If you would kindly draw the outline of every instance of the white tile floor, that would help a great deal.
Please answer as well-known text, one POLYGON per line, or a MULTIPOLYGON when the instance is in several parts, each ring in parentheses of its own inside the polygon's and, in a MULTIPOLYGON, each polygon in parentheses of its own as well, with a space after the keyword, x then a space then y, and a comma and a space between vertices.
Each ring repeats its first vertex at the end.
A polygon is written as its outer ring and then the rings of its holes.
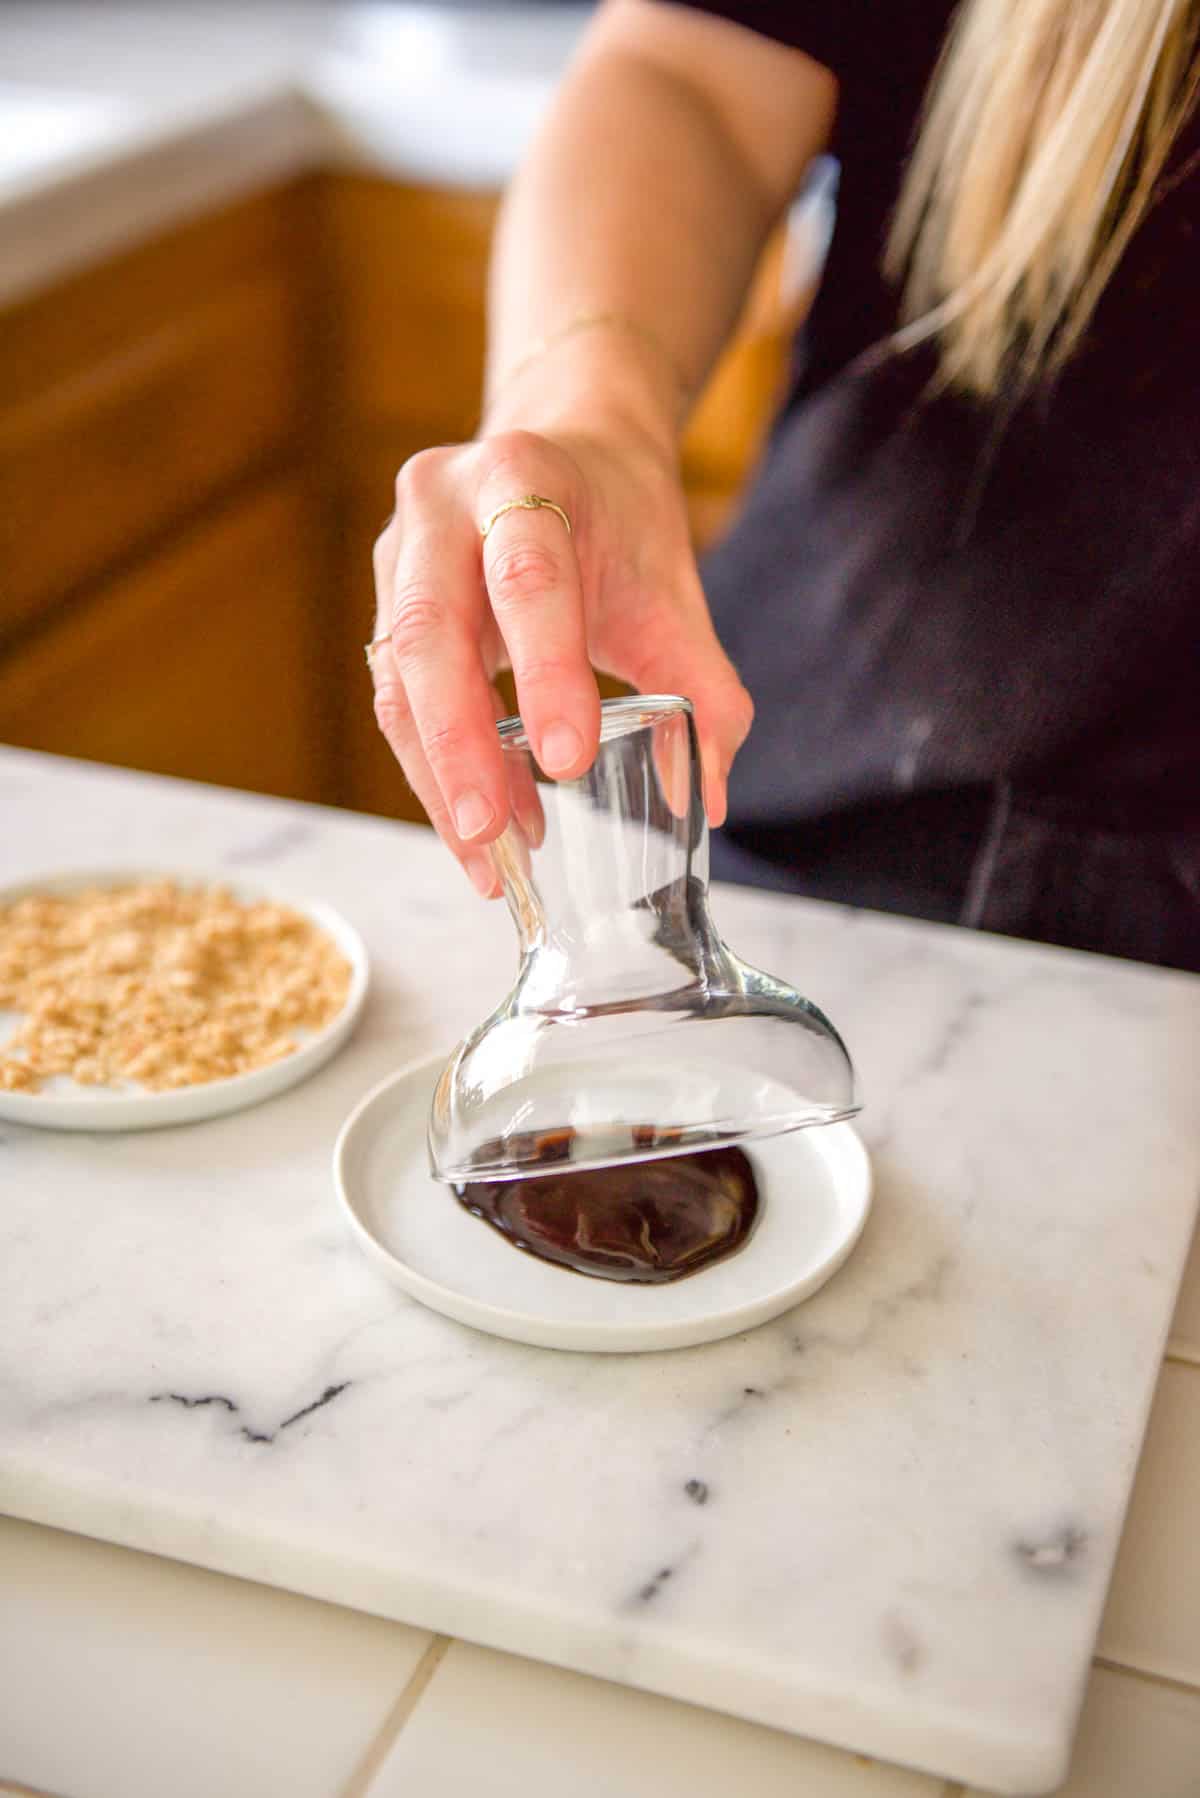
MULTIPOLYGON (((1148 1434, 1127 1518, 1098 1646, 1103 1657, 1200 1688, 1200 1368, 1168 1362, 1162 1370, 1148 1434)), ((1200 1798, 1200 1762, 1194 1792, 1200 1798)))
POLYGON ((443 1798, 621 1798, 686 1798, 741 1792, 756 1798, 794 1798, 801 1792, 828 1798, 941 1798, 945 1783, 863 1760, 814 1743, 522 1659, 455 1642, 375 1778, 370 1798, 411 1798, 414 1793, 436 1792, 443 1798))
POLYGON ((327 1798, 343 1789, 420 1660, 430 1638, 421 1632, 299 1597, 62 1533, 4 1519, 0 1529, 0 1775, 71 1798, 261 1798, 327 1798))
MULTIPOLYGON (((1096 1667, 1093 1674, 1076 1744, 1071 1773, 1058 1798, 1197 1798, 1200 1793, 1200 1693, 1170 1688, 1131 1674, 1096 1667)), ((972 1789, 968 1798, 985 1798, 972 1789)))
MULTIPOLYGON (((0 1518, 0 1793, 29 1791, 63 1798, 385 1798, 561 1798, 786 1798, 963 1798, 959 1787, 679 1704, 443 1639, 342 1609, 19 1522, 0 1518)), ((1065 1798, 1200 1798, 1200 1367, 1174 1361, 1164 1369, 1101 1637, 1105 1665, 1095 1669, 1065 1798)))
POLYGON ((1200 1364, 1200 1227, 1198 1227, 1183 1278, 1168 1345, 1168 1352, 1200 1364))

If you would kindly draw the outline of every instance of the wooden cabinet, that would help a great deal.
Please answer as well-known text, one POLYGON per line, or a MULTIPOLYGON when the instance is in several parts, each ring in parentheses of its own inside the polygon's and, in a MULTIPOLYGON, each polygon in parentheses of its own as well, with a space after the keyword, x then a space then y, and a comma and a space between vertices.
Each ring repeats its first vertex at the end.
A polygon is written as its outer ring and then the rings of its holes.
POLYGON ((486 271, 498 201, 494 195, 442 192, 360 175, 343 174, 324 178, 319 187, 320 228, 330 307, 338 342, 337 401, 344 419, 369 432, 387 434, 418 423, 424 442, 454 441, 472 435, 478 421, 484 355, 486 271))
POLYGON ((180 321, 168 321, 130 350, 56 387, 0 422, 0 519, 0 563, 6 571, 5 611, 9 622, 51 604, 169 530, 248 471, 264 466, 298 441, 304 423, 294 381, 298 355, 284 276, 272 273, 221 294, 180 321))
POLYGON ((313 278, 312 183, 299 183, 190 223, 10 310, 0 321, 0 739, 27 746, 287 795, 332 799, 336 788, 337 684, 318 677, 338 637, 326 622, 333 546, 313 447, 320 444, 323 394, 318 283, 313 278))
POLYGON ((177 231, 7 313, 0 327, 0 643, 44 609, 71 598, 118 565, 128 564, 244 481, 274 464, 298 460, 315 416, 316 386, 309 346, 312 333, 300 192, 289 189, 177 231))
POLYGON ((311 604, 313 535, 307 497, 294 477, 255 488, 211 520, 196 525, 146 564, 103 584, 37 635, 24 652, 0 661, 0 715, 7 740, 65 754, 295 797, 319 796, 328 731, 323 716, 323 670, 318 623, 311 604))
MULTIPOLYGON (((371 545, 391 507, 394 473, 413 452, 472 434, 480 408, 487 262, 498 201, 493 194, 444 193, 360 175, 316 174, 175 229, 0 315, 0 740, 408 817, 422 814, 374 725, 361 646, 373 628, 371 545)), ((769 262, 742 330, 698 408, 684 447, 684 469, 698 544, 720 529, 759 446, 779 380, 791 321, 780 316, 769 262)))

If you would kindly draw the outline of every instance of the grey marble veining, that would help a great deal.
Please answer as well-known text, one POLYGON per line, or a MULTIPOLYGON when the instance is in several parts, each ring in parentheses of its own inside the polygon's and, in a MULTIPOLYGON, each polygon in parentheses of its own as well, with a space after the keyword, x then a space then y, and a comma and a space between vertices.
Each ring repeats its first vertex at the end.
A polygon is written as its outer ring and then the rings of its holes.
POLYGON ((125 1137, 64 1137, 0 1123, 0 1505, 15 1514, 132 1544, 532 1655, 1013 1793, 1047 1789, 1062 1768, 1118 1537, 1200 1182, 1200 981, 1182 976, 757 894, 720 891, 715 918, 738 952, 794 981, 837 1020, 862 1071, 879 1197, 859 1250, 825 1290, 771 1326, 711 1347, 636 1358, 559 1355, 486 1338, 423 1310, 380 1280, 346 1237, 332 1202, 330 1151, 338 1125, 362 1092, 399 1064, 448 1046, 508 985, 514 950, 503 910, 484 907, 427 835, 387 823, 11 753, 0 756, 0 866, 5 880, 112 861, 230 871, 330 900, 359 926, 372 956, 373 993, 350 1048, 308 1083, 256 1110, 186 1128, 125 1137))

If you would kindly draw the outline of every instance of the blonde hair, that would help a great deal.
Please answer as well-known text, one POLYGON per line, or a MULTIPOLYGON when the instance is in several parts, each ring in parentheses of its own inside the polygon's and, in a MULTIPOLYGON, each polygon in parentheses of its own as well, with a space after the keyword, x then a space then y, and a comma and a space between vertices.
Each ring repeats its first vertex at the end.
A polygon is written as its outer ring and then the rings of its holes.
POLYGON ((1018 390, 1065 361, 1080 341, 1099 297, 1142 214, 1196 90, 1195 39, 1200 0, 963 0, 927 96, 922 123, 891 230, 884 268, 905 285, 899 343, 903 348, 936 338, 944 380, 981 396, 992 397, 1003 384, 1018 390))

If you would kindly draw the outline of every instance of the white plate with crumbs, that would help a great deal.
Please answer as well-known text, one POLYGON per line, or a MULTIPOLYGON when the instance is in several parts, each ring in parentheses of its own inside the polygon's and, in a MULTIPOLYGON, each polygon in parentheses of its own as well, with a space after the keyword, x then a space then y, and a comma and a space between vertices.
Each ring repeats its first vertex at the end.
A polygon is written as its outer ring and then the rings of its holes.
POLYGON ((629 1284, 570 1271, 525 1253, 459 1203, 452 1188, 436 1183, 429 1170, 425 1131, 430 1101, 442 1060, 402 1069, 368 1094, 344 1124, 334 1151, 334 1179, 340 1206, 359 1245, 389 1279, 430 1308, 488 1333, 537 1346, 592 1352, 643 1352, 692 1346, 745 1331, 783 1313, 823 1285, 848 1258, 870 1213, 872 1182, 867 1152, 849 1124, 830 1125, 740 1145, 750 1159, 760 1194, 760 1218, 743 1248, 687 1277, 664 1285, 629 1284))
POLYGON ((359 933, 333 907, 210 871, 109 869, 52 875, 0 889, 0 1118, 49 1129, 125 1132, 198 1121, 260 1103, 303 1080, 329 1060, 347 1040, 361 1011, 368 985, 367 954, 359 933), (19 1039, 30 1027, 49 1072, 30 1067, 31 1048, 19 1039), (67 1062, 83 1079, 54 1065, 67 1062))

